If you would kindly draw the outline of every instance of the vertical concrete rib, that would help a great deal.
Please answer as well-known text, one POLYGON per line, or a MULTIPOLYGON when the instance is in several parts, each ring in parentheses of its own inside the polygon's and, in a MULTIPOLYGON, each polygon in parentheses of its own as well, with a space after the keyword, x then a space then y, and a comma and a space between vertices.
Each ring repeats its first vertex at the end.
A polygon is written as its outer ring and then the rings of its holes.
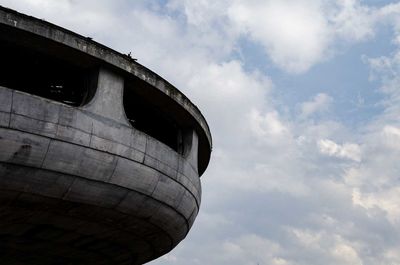
POLYGON ((123 109, 123 99, 122 99, 124 83, 124 79, 123 77, 104 67, 101 67, 99 70, 97 86, 96 92, 93 98, 87 105, 83 106, 83 109, 91 113, 97 114, 102 117, 117 121, 122 124, 130 126, 126 118, 125 113, 123 109))

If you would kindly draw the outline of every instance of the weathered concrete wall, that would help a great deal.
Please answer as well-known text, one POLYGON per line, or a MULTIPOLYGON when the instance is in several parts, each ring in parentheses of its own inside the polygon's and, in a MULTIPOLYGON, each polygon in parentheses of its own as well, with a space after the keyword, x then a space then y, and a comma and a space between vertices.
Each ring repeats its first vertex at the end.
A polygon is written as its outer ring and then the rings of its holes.
POLYGON ((88 71, 91 78, 97 76, 97 86, 94 97, 90 89, 88 96, 93 96, 84 106, 74 107, 0 86, 0 264, 141 264, 168 252, 186 236, 198 213, 201 199, 200 177, 209 163, 211 148, 211 136, 207 123, 197 107, 178 90, 158 75, 124 55, 80 35, 41 20, 0 7, 0 43, 8 44, 1 47, 14 47, 50 57, 54 57, 88 71), (183 133, 183 142, 178 153, 163 143, 132 127, 124 112, 124 84, 131 84, 145 98, 177 121, 177 125, 183 133))
MULTIPOLYGON (((210 131, 207 122, 199 110, 188 98, 172 85, 155 73, 128 57, 90 39, 42 20, 27 16, 6 8, 0 6, 0 25, 5 25, 14 29, 33 34, 28 34, 24 37, 26 41, 31 38, 33 39, 35 35, 46 40, 47 43, 51 42, 74 49, 82 54, 88 55, 125 72, 142 80, 158 90, 159 92, 164 94, 181 106, 182 109, 189 113, 194 122, 201 145, 199 146, 201 158, 200 162, 201 168, 199 169, 202 174, 208 164, 209 159, 212 146, 212 140, 210 131)), ((37 45, 42 46, 39 42, 37 45)))
MULTIPOLYGON (((30 248, 25 252, 36 258, 26 264, 52 264, 57 258, 69 256, 60 252, 74 253, 74 264, 100 264, 138 264, 166 253, 186 236, 198 212, 201 194, 200 182, 197 171, 197 134, 193 131, 186 136, 187 146, 185 156, 180 155, 166 145, 131 127, 125 117, 122 105, 123 79, 108 69, 100 69, 98 89, 92 101, 84 107, 76 108, 18 91, 0 87, 0 201, 0 237, 7 237, 11 245, 21 238, 32 240, 32 244, 39 237, 35 233, 40 230, 39 236, 42 241, 42 248, 49 250, 57 243, 53 259, 47 256, 37 257, 38 252, 30 248), (102 245, 97 249, 79 248, 80 241, 84 234, 91 246, 102 245), (80 213, 83 207, 86 213, 82 216, 70 209, 77 209, 80 213), (92 232, 90 227, 101 227, 92 232), (71 250, 63 250, 63 244, 71 250)), ((4 249, 11 249, 6 240, 0 245, 4 249)), ((3 258, 12 260, 17 258, 6 254, 3 258)))

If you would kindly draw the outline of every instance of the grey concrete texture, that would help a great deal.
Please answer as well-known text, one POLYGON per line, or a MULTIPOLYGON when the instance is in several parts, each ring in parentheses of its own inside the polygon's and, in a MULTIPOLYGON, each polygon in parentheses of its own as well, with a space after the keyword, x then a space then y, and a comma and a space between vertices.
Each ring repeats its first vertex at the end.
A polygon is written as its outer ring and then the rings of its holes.
POLYGON ((158 75, 126 56, 80 35, 46 22, 0 6, 0 40, 11 45, 15 44, 38 53, 63 59, 96 72, 88 75, 97 77, 94 96, 79 107, 74 107, 37 96, 0 86, 0 264, 40 265, 61 264, 142 264, 168 252, 186 237, 198 213, 201 201, 201 187, 199 175, 203 173, 209 162, 212 144, 210 131, 204 118, 196 106, 178 90, 158 75), (160 141, 132 127, 124 112, 124 85, 132 83, 147 91, 140 95, 151 101, 156 98, 158 106, 177 119, 182 133, 182 148, 179 153, 160 141))
POLYGON ((0 238, 1 256, 6 260, 23 264, 55 264, 61 259, 64 264, 141 264, 168 252, 186 236, 193 223, 199 209, 201 194, 200 180, 197 170, 198 137, 193 130, 185 138, 186 152, 182 155, 155 139, 133 128, 126 119, 122 105, 123 79, 111 70, 102 67, 99 72, 99 82, 96 93, 90 103, 82 107, 74 107, 0 86, 0 238), (30 259, 22 259, 9 249, 22 238, 28 241, 23 250, 30 259), (37 254, 51 251, 52 255, 37 254), (42 242, 37 247, 36 241, 42 242))
MULTIPOLYGON (((155 73, 138 63, 128 56, 117 52, 88 38, 52 24, 45 21, 34 18, 0 6, 0 25, 4 25, 27 32, 32 33, 45 39, 66 46, 104 62, 115 67, 140 79, 157 89, 180 105, 182 109, 192 117, 195 126, 200 138, 201 147, 208 151, 201 152, 202 156, 200 174, 204 171, 208 164, 212 147, 212 137, 207 122, 199 110, 188 98, 172 85, 155 73)), ((118 110, 117 117, 111 117, 124 122, 118 110)), ((103 105, 103 108, 111 108, 111 105, 103 105)), ((111 81, 110 77, 106 78, 105 82, 111 81)), ((104 91, 108 97, 116 94, 108 95, 108 91, 104 91)), ((95 109, 91 110, 96 113, 95 109)), ((27 34, 26 38, 29 38, 27 34)))

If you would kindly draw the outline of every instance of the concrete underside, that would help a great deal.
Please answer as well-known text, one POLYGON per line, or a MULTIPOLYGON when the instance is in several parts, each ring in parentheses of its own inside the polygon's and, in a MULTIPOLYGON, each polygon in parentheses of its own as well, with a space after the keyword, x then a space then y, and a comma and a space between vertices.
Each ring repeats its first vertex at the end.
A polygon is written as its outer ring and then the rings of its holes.
MULTIPOLYGON (((120 189, 119 193, 124 195, 116 209, 110 209, 75 201, 60 199, 34 194, 34 190, 40 190, 42 194, 55 189, 66 194, 61 198, 67 198, 70 191, 70 183, 74 181, 75 177, 49 171, 1 163, 0 168, 0 229, 0 246, 1 264, 141 264, 170 250, 173 246, 173 240, 167 232, 151 223, 157 213, 147 212, 147 219, 144 208, 155 209, 166 206, 137 192, 120 189), (128 209, 130 214, 122 213, 128 209), (141 201, 140 205, 132 201, 141 201), (34 187, 29 186, 34 183, 34 187)), ((92 185, 104 193, 115 193, 117 187, 110 187, 106 184, 92 183, 88 180, 86 186, 92 185)), ((73 195, 81 201, 90 200, 91 193, 83 193, 73 195)))
POLYGON ((186 236, 198 212, 201 193, 200 181, 196 169, 196 142, 194 137, 191 151, 184 157, 160 142, 134 129, 125 121, 123 115, 111 113, 119 108, 95 108, 104 93, 114 94, 120 102, 121 80, 115 79, 112 72, 102 70, 98 91, 90 106, 83 108, 75 108, 0 86, 0 264, 33 264, 37 265, 56 264, 142 264, 169 252, 186 236))

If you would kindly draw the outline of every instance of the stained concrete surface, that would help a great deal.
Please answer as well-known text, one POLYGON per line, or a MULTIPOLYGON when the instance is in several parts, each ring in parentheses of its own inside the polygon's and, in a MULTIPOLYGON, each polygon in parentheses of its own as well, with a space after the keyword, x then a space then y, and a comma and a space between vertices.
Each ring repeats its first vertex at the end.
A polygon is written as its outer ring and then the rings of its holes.
MULTIPOLYGON (((55 26, 0 7, 0 28, 7 26, 19 31, 34 32, 52 42, 58 42, 94 57, 102 56, 103 63, 98 63, 96 90, 89 102, 79 107, 75 107, 9 88, 0 87, 0 264, 141 264, 165 254, 177 245, 187 235, 198 213, 201 201, 201 186, 199 176, 208 164, 211 148, 211 137, 206 123, 200 112, 175 88, 149 70, 133 62, 127 62, 122 55, 96 43, 84 41, 81 36, 55 26), (126 79, 132 74, 145 80, 157 89, 150 93, 165 93, 157 100, 163 100, 165 95, 173 100, 177 115, 186 119, 182 153, 178 152, 156 139, 132 127, 124 112, 123 98, 126 79)), ((167 100, 162 106, 168 107, 171 102, 167 100)), ((0 41, 7 39, 7 35, 2 34, 0 41)), ((8 27, 5 32, 13 32, 8 27)))

